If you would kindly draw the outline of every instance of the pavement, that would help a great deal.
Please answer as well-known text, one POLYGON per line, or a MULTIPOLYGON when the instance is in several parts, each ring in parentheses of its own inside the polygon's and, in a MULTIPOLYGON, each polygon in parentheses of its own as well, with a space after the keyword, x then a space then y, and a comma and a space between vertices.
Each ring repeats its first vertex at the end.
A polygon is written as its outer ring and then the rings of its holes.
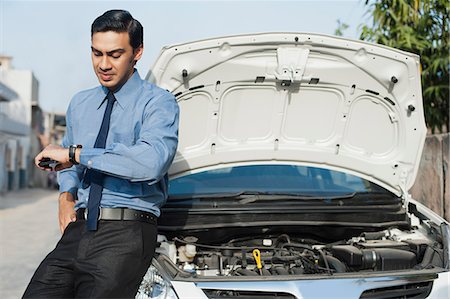
POLYGON ((58 191, 54 190, 38 189, 27 189, 18 191, 10 192, 0 195, 0 235, 1 239, 0 248, 0 298, 5 299, 16 299, 21 297, 36 268, 42 260, 55 246, 61 235, 59 229, 57 214, 57 205, 58 191))

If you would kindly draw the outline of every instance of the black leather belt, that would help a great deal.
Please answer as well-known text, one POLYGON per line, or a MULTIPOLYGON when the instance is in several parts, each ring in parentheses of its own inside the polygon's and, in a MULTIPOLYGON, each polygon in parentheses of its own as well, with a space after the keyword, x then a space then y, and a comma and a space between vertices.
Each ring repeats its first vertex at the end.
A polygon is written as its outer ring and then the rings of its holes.
MULTIPOLYGON (((156 224, 157 222, 157 217, 153 214, 149 212, 141 211, 132 209, 124 208, 101 208, 99 215, 99 220, 130 220, 146 222, 156 224)), ((83 208, 79 208, 76 212, 77 220, 83 220, 87 219, 87 209, 83 208)))

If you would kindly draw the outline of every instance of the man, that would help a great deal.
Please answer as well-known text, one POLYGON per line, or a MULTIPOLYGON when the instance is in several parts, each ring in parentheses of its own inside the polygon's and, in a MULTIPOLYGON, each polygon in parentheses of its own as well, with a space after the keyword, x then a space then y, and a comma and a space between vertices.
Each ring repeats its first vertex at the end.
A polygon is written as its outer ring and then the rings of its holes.
POLYGON ((44 168, 40 163, 49 159, 56 160, 60 186, 59 207, 59 224, 63 235, 56 247, 40 264, 25 292, 24 298, 133 298, 153 256, 156 244, 156 219, 160 213, 159 209, 167 197, 167 172, 176 152, 178 128, 178 107, 173 95, 141 79, 134 66, 143 54, 143 27, 125 10, 111 10, 94 20, 91 30, 93 67, 101 86, 75 94, 66 112, 67 128, 62 147, 51 144, 35 157, 37 167, 44 168))

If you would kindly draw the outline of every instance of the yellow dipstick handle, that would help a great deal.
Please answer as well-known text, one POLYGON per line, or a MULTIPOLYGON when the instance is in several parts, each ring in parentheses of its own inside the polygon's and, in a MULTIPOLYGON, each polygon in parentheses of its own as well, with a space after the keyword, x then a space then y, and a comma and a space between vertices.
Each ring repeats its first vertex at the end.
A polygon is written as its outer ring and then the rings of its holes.
POLYGON ((261 255, 259 250, 258 249, 254 249, 252 253, 253 253, 253 257, 255 258, 256 264, 258 269, 262 269, 261 259, 261 255))

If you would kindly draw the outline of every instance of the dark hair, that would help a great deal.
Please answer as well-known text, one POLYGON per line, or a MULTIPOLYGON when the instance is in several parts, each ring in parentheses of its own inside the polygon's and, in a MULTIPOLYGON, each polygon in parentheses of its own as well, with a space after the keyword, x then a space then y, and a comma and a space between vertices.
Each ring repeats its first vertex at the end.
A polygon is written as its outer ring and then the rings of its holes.
POLYGON ((124 10, 109 10, 102 15, 96 18, 92 24, 91 29, 91 38, 94 33, 112 31, 120 33, 123 32, 128 32, 130 44, 134 50, 143 44, 143 28, 140 22, 134 19, 128 11, 124 10))

